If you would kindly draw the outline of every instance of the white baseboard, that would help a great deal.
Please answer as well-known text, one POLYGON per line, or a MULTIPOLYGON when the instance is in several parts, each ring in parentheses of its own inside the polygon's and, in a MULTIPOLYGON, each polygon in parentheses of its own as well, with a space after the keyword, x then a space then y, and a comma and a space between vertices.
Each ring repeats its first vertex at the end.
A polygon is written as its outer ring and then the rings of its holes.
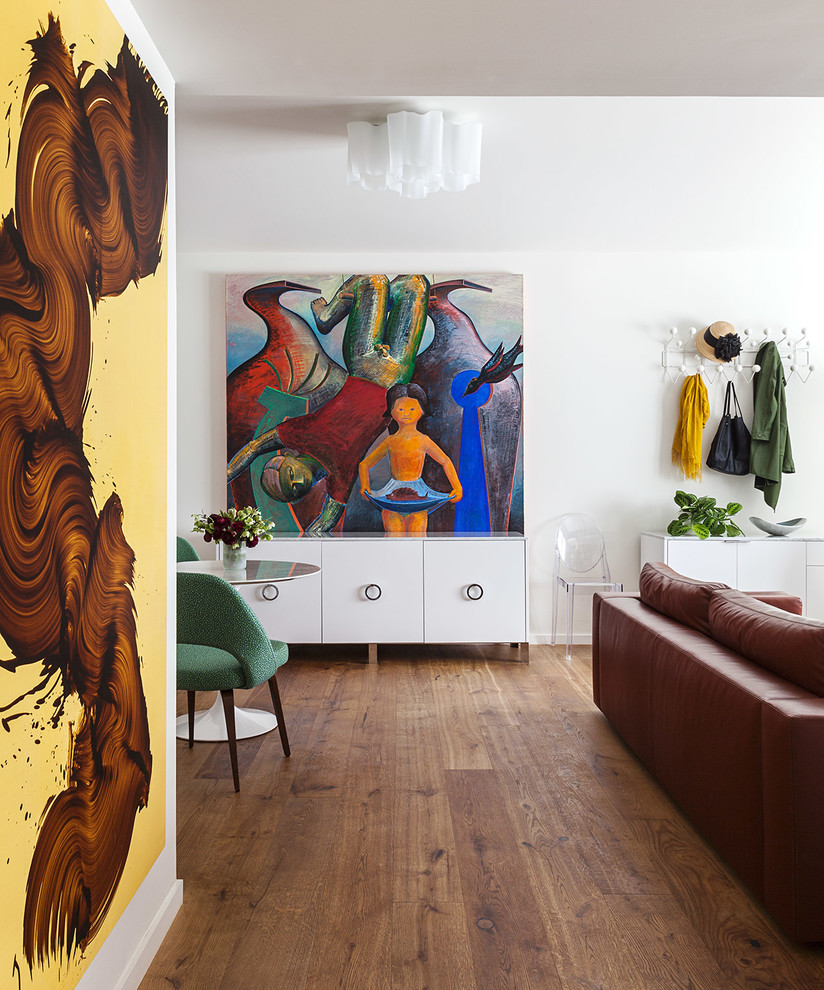
POLYGON ((183 896, 183 881, 177 878, 159 909, 150 927, 145 933, 121 975, 119 980, 112 984, 112 990, 137 990, 150 965, 182 904, 183 896))
POLYGON ((113 930, 96 954, 77 986, 77 990, 137 990, 183 902, 183 881, 175 878, 175 858, 162 853, 117 922, 113 930))

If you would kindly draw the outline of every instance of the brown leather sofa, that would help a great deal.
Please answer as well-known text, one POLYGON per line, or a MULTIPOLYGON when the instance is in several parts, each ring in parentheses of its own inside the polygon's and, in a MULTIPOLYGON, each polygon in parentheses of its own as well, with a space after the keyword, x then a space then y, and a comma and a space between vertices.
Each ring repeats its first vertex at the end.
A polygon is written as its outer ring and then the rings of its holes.
POLYGON ((790 936, 801 942, 824 940, 824 623, 801 617, 801 600, 781 593, 744 593, 722 585, 686 579, 662 564, 646 564, 641 574, 639 594, 600 593, 593 600, 593 699, 631 749, 790 936))

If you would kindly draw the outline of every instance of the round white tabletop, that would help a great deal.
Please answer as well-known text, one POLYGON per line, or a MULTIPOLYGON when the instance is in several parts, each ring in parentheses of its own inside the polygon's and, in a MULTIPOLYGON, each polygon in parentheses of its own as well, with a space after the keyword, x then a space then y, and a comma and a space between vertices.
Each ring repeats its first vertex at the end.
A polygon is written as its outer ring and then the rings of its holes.
POLYGON ((217 575, 233 585, 274 583, 292 580, 318 573, 321 568, 317 565, 308 563, 260 559, 247 560, 244 567, 225 567, 223 560, 206 560, 181 562, 176 565, 179 572, 209 573, 217 575))
MULTIPOLYGON (((321 571, 318 565, 299 562, 258 559, 249 559, 244 567, 224 567, 223 560, 206 560, 181 562, 177 564, 177 572, 214 574, 234 585, 265 585, 293 580, 313 575, 321 571)), ((228 737, 221 698, 219 692, 212 707, 195 713, 194 741, 227 741, 228 737)), ((274 713, 262 710, 235 707, 236 739, 248 738, 269 732, 277 727, 277 719, 274 713)), ((188 740, 188 716, 184 714, 176 718, 176 737, 188 740)))

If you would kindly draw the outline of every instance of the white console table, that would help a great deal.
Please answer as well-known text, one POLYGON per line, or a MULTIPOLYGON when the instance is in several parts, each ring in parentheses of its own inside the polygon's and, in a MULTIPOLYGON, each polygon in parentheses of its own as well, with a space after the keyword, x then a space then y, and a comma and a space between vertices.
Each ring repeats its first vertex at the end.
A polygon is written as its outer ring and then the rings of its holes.
POLYGON ((260 587, 238 587, 256 612, 269 635, 289 643, 369 643, 369 658, 375 660, 377 645, 392 643, 481 643, 506 642, 524 646, 528 640, 526 539, 506 534, 431 534, 425 537, 394 538, 374 533, 323 536, 318 538, 284 536, 259 544, 248 556, 286 559, 319 565, 321 571, 302 580, 279 585, 277 598, 267 601, 260 587))
POLYGON ((824 620, 824 538, 795 536, 787 537, 748 536, 738 537, 711 537, 703 541, 691 536, 675 537, 659 533, 642 533, 641 538, 641 566, 650 561, 661 561, 685 576, 710 581, 718 581, 745 591, 781 590, 799 596, 804 604, 804 615, 824 620))

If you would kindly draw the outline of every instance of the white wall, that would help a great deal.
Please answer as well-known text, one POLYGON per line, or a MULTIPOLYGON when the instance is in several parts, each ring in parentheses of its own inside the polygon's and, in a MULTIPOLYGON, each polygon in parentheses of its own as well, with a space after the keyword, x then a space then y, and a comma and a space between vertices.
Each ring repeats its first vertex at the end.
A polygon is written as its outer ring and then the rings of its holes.
MULTIPOLYGON (((441 205, 404 203, 340 185, 331 224, 328 181, 318 183, 317 166, 303 183, 296 166, 307 153, 305 142, 283 143, 277 162, 288 182, 271 171, 267 196, 256 212, 250 203, 256 168, 236 149, 233 183, 225 179, 230 150, 216 129, 211 135, 221 175, 211 172, 201 133, 181 131, 181 183, 204 185, 212 176, 212 233, 198 220, 202 250, 179 255, 179 464, 178 533, 189 533, 191 513, 221 506, 225 500, 225 363, 224 274, 375 271, 510 271, 524 274, 525 525, 530 542, 532 636, 538 640, 549 634, 554 527, 565 511, 594 514, 606 531, 613 573, 629 589, 637 587, 640 531, 663 528, 674 515, 673 493, 679 487, 742 502, 745 531, 749 515, 772 516, 749 478, 729 478, 706 470, 702 484, 687 482, 671 465, 670 450, 681 387, 665 380, 660 357, 669 326, 703 326, 723 318, 738 327, 808 329, 815 351, 824 333, 824 301, 821 296, 824 145, 821 101, 605 100, 543 101, 543 123, 512 163, 504 192, 497 146, 490 149, 492 186, 500 196, 497 208, 488 188, 478 217, 478 202, 454 196, 441 205), (510 245, 516 228, 523 228, 529 251, 494 249, 496 238, 510 245), (262 212, 271 217, 270 251, 259 250, 262 212), (541 171, 563 183, 543 194, 537 176, 541 171), (347 231, 350 249, 337 251, 341 230, 347 231), (552 200, 556 224, 549 221, 544 198, 552 200), (229 249, 214 247, 222 231, 229 249), (522 164, 532 183, 519 181, 522 164), (239 250, 248 223, 247 250, 239 250), (678 141, 681 156, 667 157, 678 141), (387 232, 386 216, 398 220, 387 232), (292 238, 303 250, 288 250, 292 238)), ((786 477, 777 517, 807 516, 809 534, 824 533, 824 509, 820 501, 824 471, 818 452, 822 373, 788 387, 789 418, 798 474, 786 477)), ((717 424, 724 390, 720 380, 709 390, 713 412, 705 434, 705 455, 717 424)), ((583 637, 589 630, 588 603, 581 602, 575 626, 583 637)), ((751 416, 751 387, 741 383, 738 391, 746 417, 751 416)), ((182 209, 181 229, 191 217, 182 209)))
POLYGON ((824 220, 824 99, 611 98, 503 98, 353 102, 338 98, 321 103, 181 97, 178 109, 179 247, 184 252, 370 252, 374 253, 600 251, 796 251, 820 244, 824 220), (346 185, 346 121, 379 119, 387 108, 442 109, 458 119, 475 117, 483 123, 481 182, 462 193, 441 193, 417 202, 346 185))

